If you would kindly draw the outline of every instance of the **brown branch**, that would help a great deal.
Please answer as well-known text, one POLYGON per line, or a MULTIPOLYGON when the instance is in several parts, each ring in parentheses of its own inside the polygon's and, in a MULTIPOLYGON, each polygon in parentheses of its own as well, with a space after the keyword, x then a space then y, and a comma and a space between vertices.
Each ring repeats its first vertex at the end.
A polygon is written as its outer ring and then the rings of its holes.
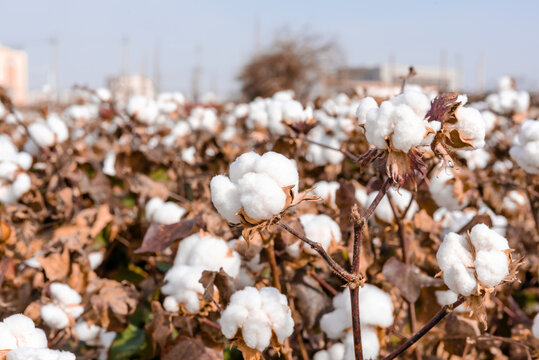
POLYGON ((411 337, 404 343, 391 353, 382 359, 384 360, 388 360, 396 358, 419 340, 428 332, 435 326, 449 313, 464 302, 465 297, 460 294, 458 300, 452 304, 443 306, 433 317, 430 321, 411 337))
POLYGON ((313 241, 302 235, 281 220, 278 221, 279 226, 280 226, 291 234, 307 244, 313 249, 318 252, 336 274, 347 283, 353 280, 353 275, 348 272, 332 259, 330 255, 324 250, 320 243, 313 241))
POLYGON ((279 278, 279 272, 276 260, 273 240, 271 240, 270 243, 266 249, 267 250, 268 258, 270 265, 274 287, 278 289, 280 293, 281 291, 281 286, 279 278))
POLYGON ((309 273, 311 277, 312 277, 327 291, 334 296, 338 295, 338 291, 336 290, 329 284, 323 279, 313 270, 309 273))

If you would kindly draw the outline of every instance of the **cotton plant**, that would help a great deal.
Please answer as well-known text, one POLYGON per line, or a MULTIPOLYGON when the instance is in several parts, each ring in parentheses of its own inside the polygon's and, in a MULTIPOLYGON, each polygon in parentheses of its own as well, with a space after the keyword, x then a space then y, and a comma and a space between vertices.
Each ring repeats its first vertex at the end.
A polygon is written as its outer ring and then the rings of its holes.
POLYGON ((183 304, 186 310, 192 314, 200 310, 200 301, 204 292, 204 288, 199 281, 203 271, 219 271, 222 267, 224 272, 233 278, 237 277, 239 273, 241 264, 241 259, 238 253, 231 248, 225 240, 203 233, 196 233, 182 240, 178 249, 173 265, 167 272, 165 276, 165 283, 162 289, 162 293, 166 296, 163 303, 164 308, 171 313, 180 310, 180 304, 183 304))
MULTIPOLYGON (((315 215, 317 214, 304 214, 298 217, 307 237, 312 240, 320 244, 325 251, 327 251, 332 243, 337 243, 341 242, 341 231, 339 226, 335 221, 325 214, 315 215)), ((311 248, 306 246, 304 242, 297 240, 295 243, 291 244, 286 247, 286 252, 293 257, 296 258, 301 255, 302 250, 311 255, 315 255, 318 253, 311 248)))
POLYGON ((84 311, 84 308, 81 304, 82 299, 80 295, 67 284, 57 283, 52 283, 49 287, 50 297, 52 302, 41 306, 40 313, 42 320, 50 327, 56 329, 64 329, 81 316, 84 311))
POLYGON ((530 103, 530 96, 528 92, 524 91, 516 91, 516 85, 513 79, 508 76, 502 76, 498 82, 498 92, 487 95, 486 101, 490 109, 496 113, 509 115, 515 113, 524 113, 528 110, 530 103))
POLYGON ((159 109, 158 105, 156 101, 152 99, 142 95, 135 95, 130 98, 127 103, 126 108, 126 112, 129 116, 138 121, 144 124, 149 125, 155 123, 158 117, 159 113, 159 109))
POLYGON ((106 329, 101 327, 94 324, 90 324, 85 321, 81 321, 79 320, 75 326, 74 329, 79 340, 84 342, 88 346, 97 347, 99 350, 99 355, 98 360, 104 360, 108 359, 108 351, 112 344, 116 336, 116 332, 108 331, 106 329))
POLYGON ((269 220, 278 215, 291 203, 298 192, 298 176, 297 167, 295 162, 278 153, 270 152, 260 155, 254 152, 241 154, 230 166, 229 177, 220 174, 212 178, 210 185, 212 201, 219 214, 232 224, 244 223, 245 224, 256 225, 269 220))
POLYGON ((9 204, 17 202, 20 197, 30 189, 31 185, 31 180, 29 176, 25 171, 29 170, 32 165, 33 160, 31 155, 25 152, 19 152, 9 136, 2 134, 0 137, 0 203, 9 204))
POLYGON ((0 354, 7 355, 7 360, 75 360, 75 355, 69 352, 48 349, 48 343, 46 335, 42 329, 36 328, 34 322, 28 317, 22 314, 15 314, 4 319, 0 324, 0 354))
POLYGON ((48 115, 44 121, 38 120, 33 122, 27 126, 29 138, 24 146, 25 151, 35 156, 39 155, 41 149, 51 147, 64 142, 69 139, 69 130, 63 119, 56 114, 53 113, 48 115))
POLYGON ((522 124, 515 144, 511 147, 510 152, 511 157, 515 160, 518 165, 524 169, 524 171, 530 174, 539 174, 539 120, 525 120, 522 124))
MULTIPOLYGON (((380 346, 379 339, 376 331, 376 327, 381 327, 386 328, 392 326, 394 321, 393 314, 393 303, 390 295, 372 284, 365 284, 359 291, 359 307, 363 355, 365 359, 375 359, 379 356, 380 346)), ((352 334, 349 330, 352 326, 351 305, 351 299, 348 287, 345 291, 336 295, 333 299, 333 311, 323 315, 320 321, 320 329, 331 339, 344 340, 345 348, 345 352, 344 359, 354 359, 353 341, 352 334)))
POLYGON ((294 323, 291 310, 288 305, 288 301, 285 295, 281 294, 276 288, 270 287, 264 287, 259 290, 253 287, 246 287, 245 289, 235 292, 231 297, 228 305, 221 314, 219 321, 223 335, 229 339, 240 339, 249 348, 262 352, 271 345, 275 344, 273 338, 279 343, 283 343, 286 339, 292 335, 294 328, 294 323))
POLYGON ((510 276, 510 266, 512 262, 510 254, 511 250, 506 239, 484 224, 478 224, 473 227, 469 235, 460 235, 456 233, 447 233, 436 255, 439 267, 442 271, 445 284, 455 293, 466 296, 479 295, 481 290, 490 291, 510 276))
POLYGON ((145 210, 146 217, 149 222, 154 222, 160 224, 167 225, 176 223, 180 221, 182 217, 186 214, 187 210, 173 202, 169 201, 166 202, 161 199, 157 197, 153 197, 146 203, 145 210))
POLYGON ((468 203, 468 199, 464 193, 464 186, 461 180, 455 175, 456 169, 439 167, 433 172, 433 174, 430 179, 429 192, 431 196, 437 205, 451 211, 459 210, 465 207, 468 203))

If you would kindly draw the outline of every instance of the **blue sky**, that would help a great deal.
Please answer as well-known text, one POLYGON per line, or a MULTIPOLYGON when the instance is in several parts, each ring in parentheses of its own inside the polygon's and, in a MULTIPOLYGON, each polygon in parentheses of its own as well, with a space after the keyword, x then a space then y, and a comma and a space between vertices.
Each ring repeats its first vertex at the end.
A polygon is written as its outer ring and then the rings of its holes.
POLYGON ((347 1, 216 1, 132 1, 102 0, 82 1, 54 0, 50 1, 0 0, 2 19, 0 23, 0 43, 25 49, 29 56, 30 88, 38 88, 46 83, 51 61, 50 37, 58 38, 59 85, 62 89, 77 83, 95 87, 103 85, 106 77, 122 70, 122 38, 127 35, 130 40, 130 70, 139 72, 145 64, 147 74, 153 72, 154 47, 159 46, 163 89, 189 92, 191 85, 191 72, 197 60, 197 48, 201 48, 203 90, 216 89, 220 94, 227 95, 237 90, 236 76, 255 48, 255 18, 259 19, 259 38, 262 46, 269 44, 277 30, 287 27, 296 31, 309 31, 337 41, 344 51, 348 65, 360 65, 384 63, 393 55, 397 63, 439 66, 442 51, 446 53, 448 67, 460 62, 465 89, 476 89, 478 61, 483 53, 487 86, 493 87, 498 76, 505 74, 515 76, 524 88, 539 89, 539 21, 539 1, 347 1))

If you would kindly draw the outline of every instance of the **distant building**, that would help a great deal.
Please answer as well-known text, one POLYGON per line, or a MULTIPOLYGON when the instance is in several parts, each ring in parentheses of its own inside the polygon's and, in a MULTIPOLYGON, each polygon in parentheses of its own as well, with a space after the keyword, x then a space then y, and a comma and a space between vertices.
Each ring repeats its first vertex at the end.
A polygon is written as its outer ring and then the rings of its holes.
POLYGON ((17 105, 24 105, 27 100, 27 75, 28 71, 27 56, 26 51, 11 49, 0 45, 0 86, 6 88, 13 101, 17 105))
MULTIPOLYGON (((331 81, 338 90, 356 89, 359 93, 366 93, 373 96, 388 96, 399 92, 403 77, 409 73, 409 66, 401 65, 384 64, 384 65, 369 67, 354 67, 342 68, 337 71, 331 81)), ((460 87, 460 72, 454 69, 419 66, 413 66, 417 74, 410 79, 407 83, 419 85, 428 90, 445 91, 457 91, 460 87)))
POLYGON ((110 90, 117 101, 124 103, 126 103, 131 96, 136 95, 142 95, 153 98, 155 95, 155 91, 153 81, 149 78, 142 75, 120 75, 107 79, 107 86, 110 90))

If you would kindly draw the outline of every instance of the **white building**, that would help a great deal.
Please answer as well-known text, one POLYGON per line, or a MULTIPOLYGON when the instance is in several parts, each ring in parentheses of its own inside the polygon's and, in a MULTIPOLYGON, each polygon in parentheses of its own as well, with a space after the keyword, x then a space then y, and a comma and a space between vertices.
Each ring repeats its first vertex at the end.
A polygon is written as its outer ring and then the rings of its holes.
POLYGON ((17 105, 24 105, 27 100, 27 78, 28 68, 27 55, 25 51, 11 49, 0 45, 0 86, 6 88, 13 102, 17 105))

